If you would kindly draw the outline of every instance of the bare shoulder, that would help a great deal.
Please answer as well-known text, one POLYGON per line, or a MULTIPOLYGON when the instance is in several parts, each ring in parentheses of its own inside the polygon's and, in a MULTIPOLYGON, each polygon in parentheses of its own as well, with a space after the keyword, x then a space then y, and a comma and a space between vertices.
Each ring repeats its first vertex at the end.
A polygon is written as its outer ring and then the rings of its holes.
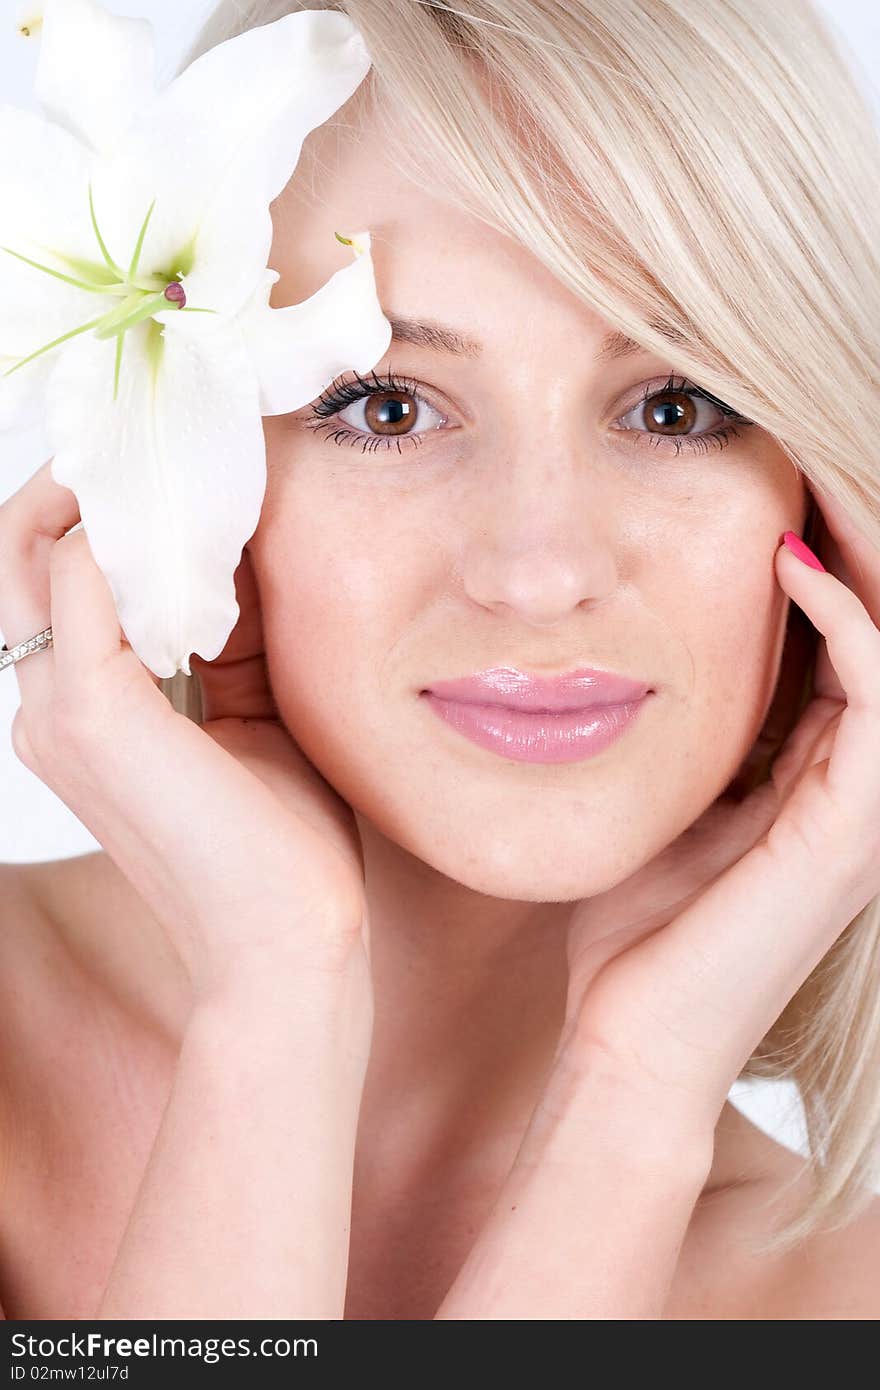
POLYGON ((186 1002, 187 984, 182 964, 150 909, 106 852, 98 851, 66 859, 0 866, 0 884, 3 888, 2 952, 14 954, 17 971, 29 973, 34 963, 42 971, 50 959, 114 1001, 131 1015, 174 1032, 186 1002))
POLYGON ((0 1244, 0 1298, 9 1318, 62 1316, 87 1317, 105 1278, 149 1154, 173 1074, 180 1034, 173 1036, 174 970, 164 933, 105 853, 70 859, 0 867, 0 1244))
POLYGON ((770 1316, 791 1320, 880 1320, 880 1195, 875 1195, 861 1214, 847 1224, 835 1230, 817 1232, 789 1257, 789 1276, 785 1286, 779 1290, 777 1308, 770 1316))
POLYGON ((51 929, 36 891, 34 870, 43 866, 26 864, 2 863, 0 867, 0 998, 4 998, 7 985, 20 991, 22 982, 52 948, 51 929))
POLYGON ((755 1244, 804 1208, 808 1195, 808 1179, 803 1159, 787 1152, 777 1160, 776 1171, 764 1181, 747 1182, 718 1195, 697 1211, 682 1251, 680 1274, 664 1315, 674 1320, 874 1320, 880 1318, 880 1195, 872 1196, 860 1214, 837 1229, 817 1230, 793 1248, 775 1255, 763 1254, 755 1244))

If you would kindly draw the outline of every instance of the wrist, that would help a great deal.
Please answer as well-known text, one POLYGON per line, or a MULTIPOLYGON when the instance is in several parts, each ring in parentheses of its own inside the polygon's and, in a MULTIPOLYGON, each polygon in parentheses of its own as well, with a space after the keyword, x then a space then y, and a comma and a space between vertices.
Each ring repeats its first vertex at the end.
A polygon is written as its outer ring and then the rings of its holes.
POLYGON ((228 1038, 237 1051, 260 1049, 277 1042, 289 1058, 297 1048, 315 1049, 355 1058, 358 1066, 368 1060, 374 1020, 374 997, 369 965, 365 956, 351 958, 343 969, 336 963, 325 967, 277 961, 269 971, 252 960, 217 973, 195 993, 186 1030, 200 1036, 228 1038))
POLYGON ((640 1178, 651 1175, 701 1189, 711 1171, 714 1154, 714 1125, 708 1113, 673 1096, 659 1083, 652 1089, 623 1069, 599 1050, 579 1048, 574 1040, 561 1041, 552 1068, 532 1116, 519 1153, 523 1163, 571 1160, 578 1163, 586 1153, 595 1154, 640 1178))
POLYGON ((435 1317, 440 1318, 654 1319, 662 1317, 684 1238, 711 1167, 712 1132, 684 1130, 657 1122, 658 1107, 634 1108, 618 1085, 612 1067, 562 1048, 492 1211, 435 1317))
POLYGON ((256 928, 243 939, 202 961, 199 972, 191 972, 194 1005, 217 1003, 221 1007, 248 1007, 260 1002, 268 1009, 288 1009, 293 1002, 314 997, 325 999, 347 998, 352 1006, 372 1006, 373 990, 367 942, 361 926, 334 924, 317 928, 294 921, 286 924, 283 932, 275 934, 256 928))

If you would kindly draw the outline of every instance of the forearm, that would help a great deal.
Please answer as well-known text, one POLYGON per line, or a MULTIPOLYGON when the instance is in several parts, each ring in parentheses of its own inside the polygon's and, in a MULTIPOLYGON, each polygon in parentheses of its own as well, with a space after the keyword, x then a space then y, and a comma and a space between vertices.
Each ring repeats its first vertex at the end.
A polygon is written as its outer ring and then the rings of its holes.
POLYGON ((345 1299, 356 1128, 372 1028, 372 998, 360 975, 346 979, 330 973, 286 988, 282 980, 259 987, 252 984, 196 1005, 185 1033, 172 1090, 137 1198, 96 1316, 102 1318, 342 1318, 345 1299))
POLYGON ((616 1094, 612 1079, 579 1064, 570 1068, 564 1063, 555 1070, 491 1212, 454 1283, 435 1316, 440 1319, 613 1319, 640 1320, 660 1318, 670 1289, 683 1240, 712 1163, 712 1132, 699 1139, 671 1124, 661 1131, 655 1119, 641 1118, 623 1095, 616 1094))

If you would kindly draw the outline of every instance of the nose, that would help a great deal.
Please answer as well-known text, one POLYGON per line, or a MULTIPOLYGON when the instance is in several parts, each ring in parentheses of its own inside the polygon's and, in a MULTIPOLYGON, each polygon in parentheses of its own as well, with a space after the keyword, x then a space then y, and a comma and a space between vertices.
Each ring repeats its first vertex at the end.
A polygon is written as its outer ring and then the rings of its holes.
POLYGON ((462 585, 469 599, 503 616, 513 616, 536 627, 556 624, 578 607, 591 607, 608 599, 620 584, 614 539, 620 525, 613 490, 582 453, 571 450, 546 452, 540 458, 508 453, 489 470, 477 470, 477 492, 471 492, 460 561, 462 585))

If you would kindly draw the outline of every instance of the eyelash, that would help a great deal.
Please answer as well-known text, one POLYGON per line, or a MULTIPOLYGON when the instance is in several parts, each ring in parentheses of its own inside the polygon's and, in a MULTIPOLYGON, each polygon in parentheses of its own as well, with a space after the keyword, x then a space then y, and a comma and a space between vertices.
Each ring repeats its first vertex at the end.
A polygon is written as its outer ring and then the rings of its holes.
MULTIPOLYGON (((373 371, 368 379, 354 372, 355 380, 340 380, 330 384, 311 408, 305 427, 315 430, 330 429, 329 438, 340 446, 362 444, 362 452, 391 448, 395 443, 400 453, 400 441, 418 447, 434 429, 422 433, 393 436, 368 435, 347 426, 332 428, 329 421, 345 407, 361 399, 384 392, 410 395, 430 406, 414 380, 390 371, 381 378, 373 371)), ((664 385, 649 383, 641 397, 622 414, 628 415, 653 397, 672 392, 694 396, 716 407, 729 423, 714 431, 686 436, 669 436, 631 429, 619 432, 644 435, 644 447, 663 448, 672 444, 676 458, 681 452, 682 446, 694 452, 708 453, 710 449, 720 449, 754 423, 714 396, 682 377, 679 385, 675 385, 675 376, 671 374, 664 385)))

